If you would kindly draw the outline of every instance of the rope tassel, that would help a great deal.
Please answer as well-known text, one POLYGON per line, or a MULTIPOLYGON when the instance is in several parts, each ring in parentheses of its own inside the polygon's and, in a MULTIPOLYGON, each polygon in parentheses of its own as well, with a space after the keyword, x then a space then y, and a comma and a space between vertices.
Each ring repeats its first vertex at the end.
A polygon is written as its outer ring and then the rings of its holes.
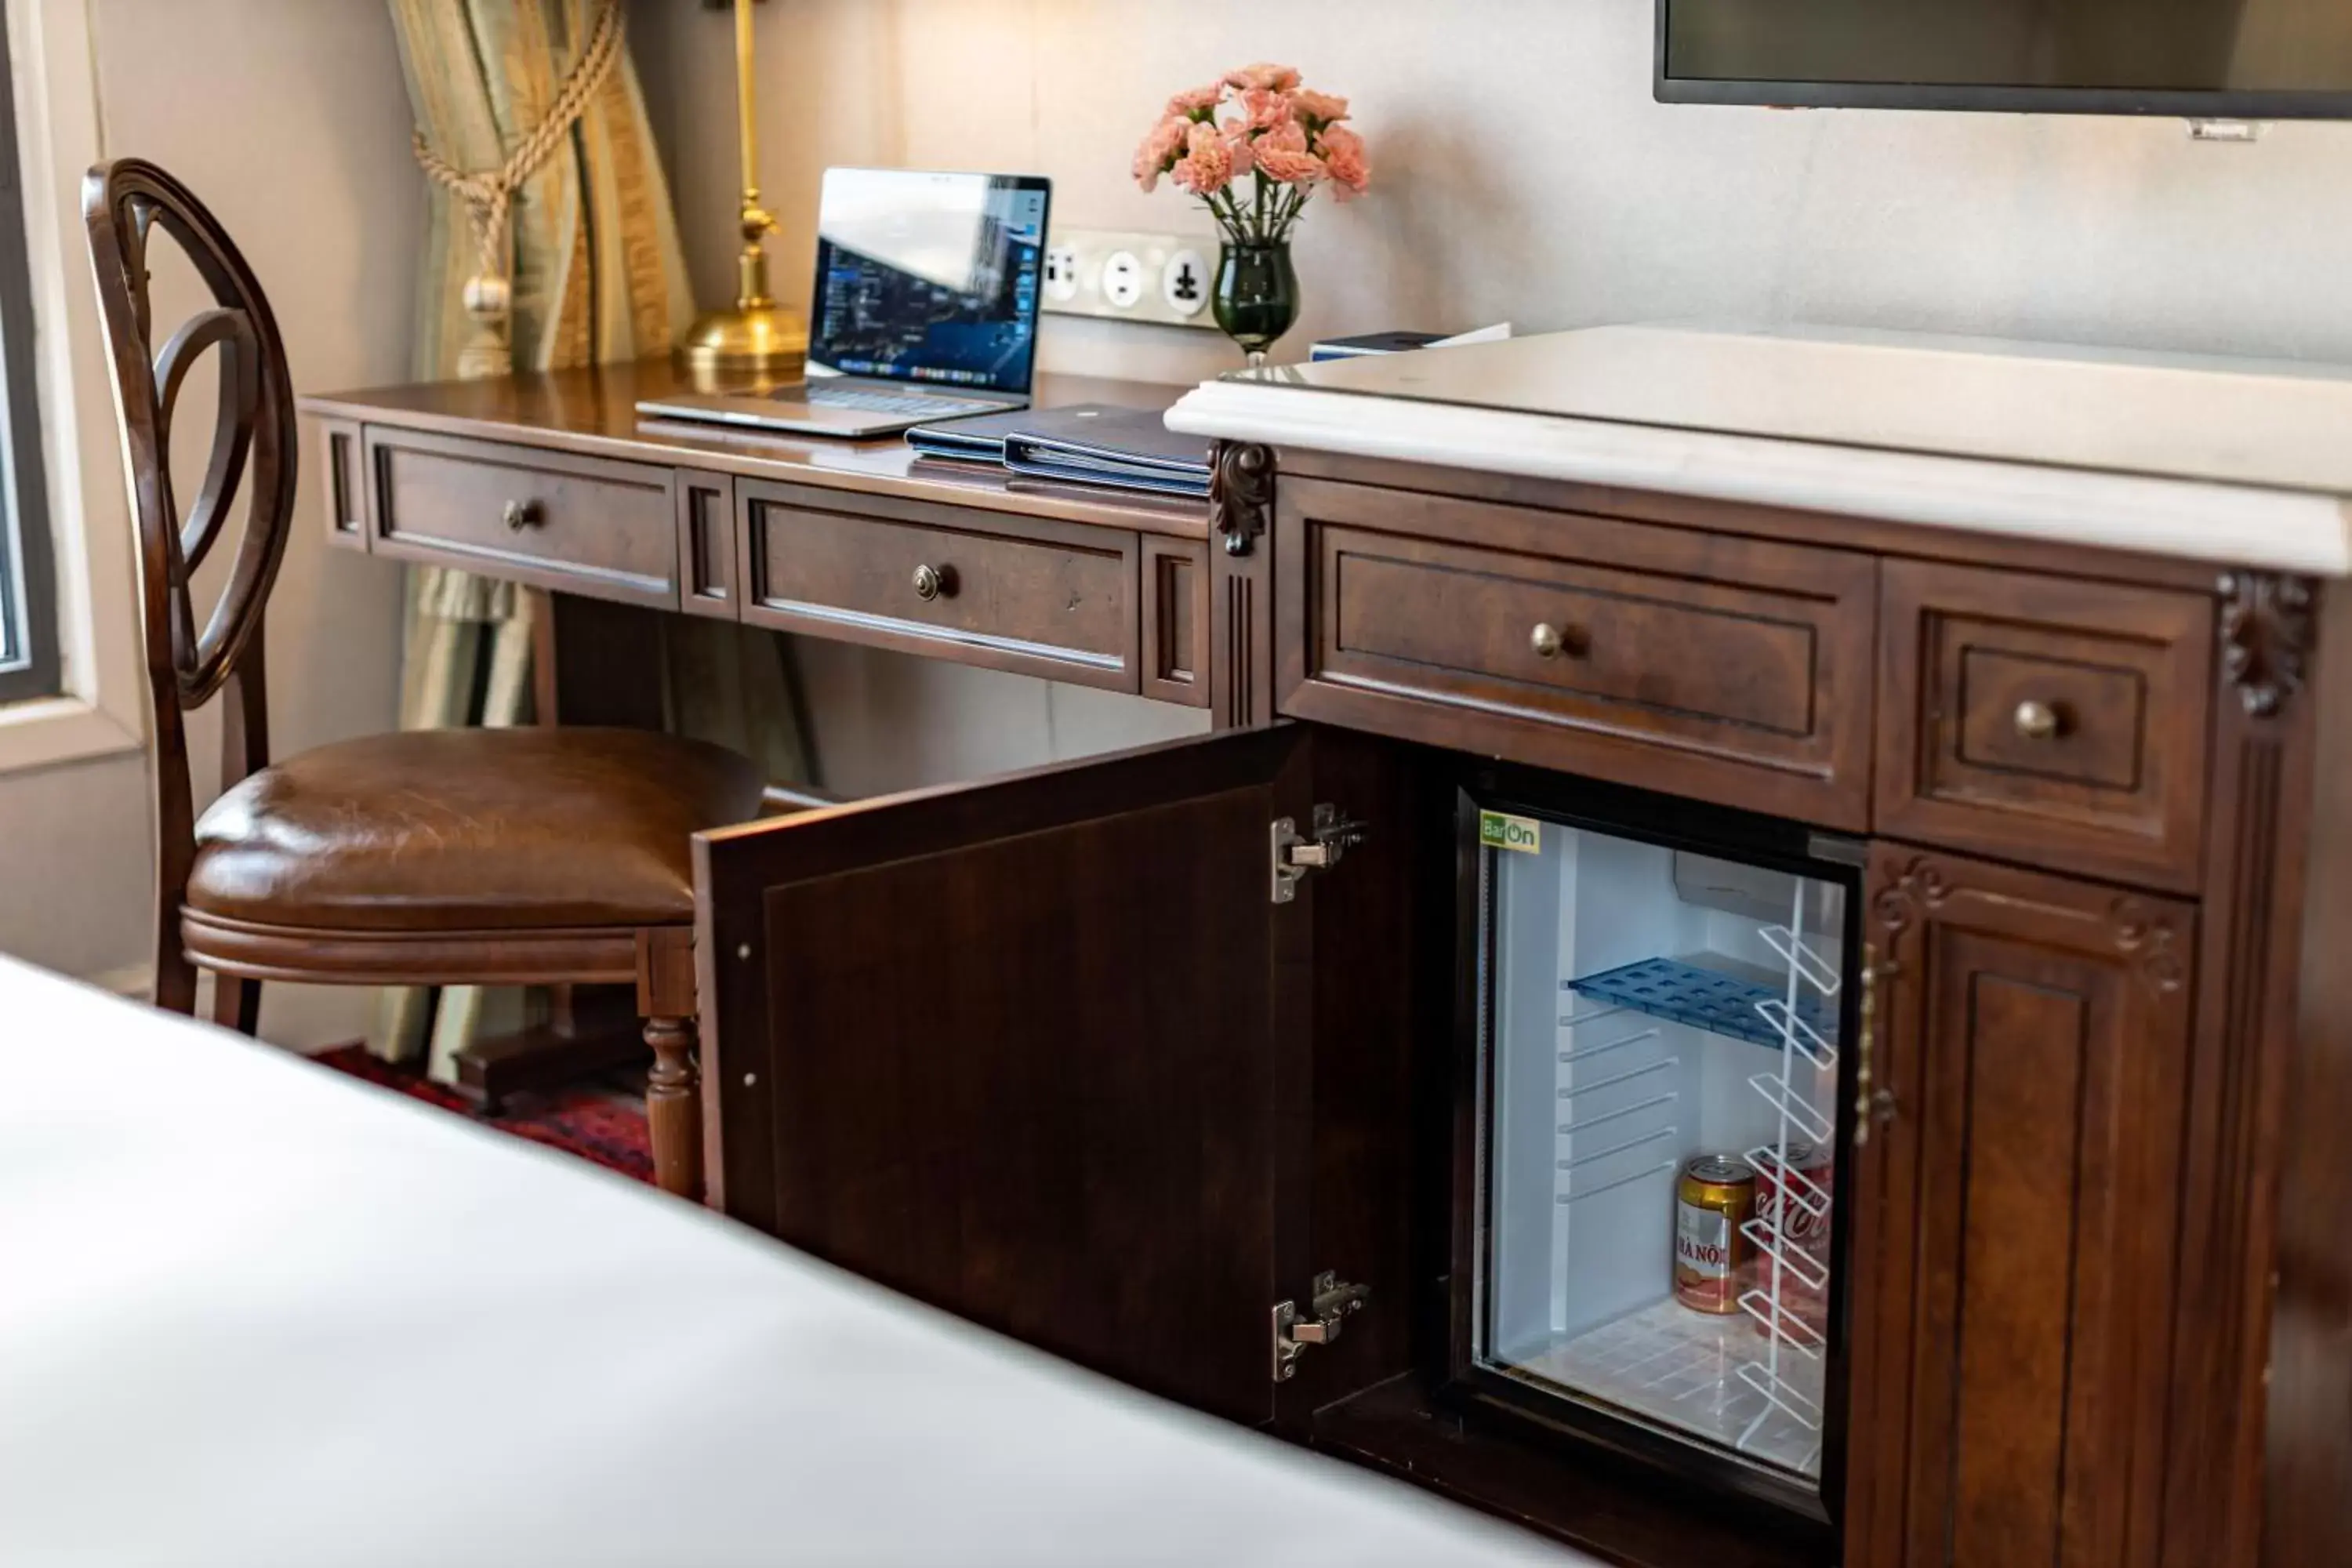
POLYGON ((463 302, 477 333, 460 353, 458 374, 465 379, 508 373, 512 369, 509 334, 512 290, 509 274, 509 216, 515 195, 571 132, 572 126, 608 79, 620 54, 623 29, 621 0, 604 0, 581 55, 567 74, 544 117, 496 169, 475 171, 458 169, 432 147, 422 128, 413 132, 413 152, 426 174, 464 203, 478 251, 478 271, 465 283, 463 302))

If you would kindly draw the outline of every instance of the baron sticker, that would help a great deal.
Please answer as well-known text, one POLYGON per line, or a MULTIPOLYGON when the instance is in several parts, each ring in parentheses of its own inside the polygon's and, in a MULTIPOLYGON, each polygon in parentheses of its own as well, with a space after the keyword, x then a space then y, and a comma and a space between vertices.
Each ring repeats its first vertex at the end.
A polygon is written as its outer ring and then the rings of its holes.
POLYGON ((1534 819, 1492 811, 1481 811, 1479 818, 1479 836, 1482 845, 1499 849, 1532 854, 1540 853, 1540 823, 1534 819))

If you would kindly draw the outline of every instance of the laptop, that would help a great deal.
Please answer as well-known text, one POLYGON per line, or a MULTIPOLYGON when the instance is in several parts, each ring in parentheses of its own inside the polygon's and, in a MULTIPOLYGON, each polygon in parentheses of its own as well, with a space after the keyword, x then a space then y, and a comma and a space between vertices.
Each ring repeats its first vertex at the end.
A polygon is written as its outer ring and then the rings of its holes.
POLYGON ((640 416, 713 422, 753 429, 860 438, 895 434, 920 424, 1024 408, 1031 389, 1051 184, 1043 177, 832 168, 823 177, 806 380, 785 386, 713 392, 682 391, 636 403, 640 416))

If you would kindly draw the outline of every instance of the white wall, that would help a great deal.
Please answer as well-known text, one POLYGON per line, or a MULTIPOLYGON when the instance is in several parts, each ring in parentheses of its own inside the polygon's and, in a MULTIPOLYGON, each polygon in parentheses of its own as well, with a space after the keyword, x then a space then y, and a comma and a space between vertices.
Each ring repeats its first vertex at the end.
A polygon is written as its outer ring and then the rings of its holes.
MULTIPOLYGON (((298 390, 320 390, 404 380, 423 192, 408 147, 411 121, 388 13, 377 0, 89 0, 90 31, 105 155, 149 156, 181 176, 218 215, 256 269, 278 316, 298 390)), ((0 949, 77 974, 120 973, 147 962, 152 868, 144 758, 125 756, 0 777, 0 835, 9 846, 0 893, 0 949)), ((400 584, 396 571, 325 545, 320 476, 305 468, 298 520, 270 605, 268 628, 273 745, 280 752, 392 726, 395 714, 400 584)), ((353 1039, 364 1030, 366 992, 265 987, 264 1034, 289 1045, 353 1039)), ((217 767, 216 714, 204 713, 192 741, 201 806, 217 767)), ((195 296, 186 275, 158 268, 158 337, 195 296)), ((184 440, 183 489, 191 492, 202 460, 184 440)), ((210 416, 200 394, 184 405, 183 432, 210 416)), ((112 472, 87 476, 88 483, 120 488, 112 472)))
MULTIPOLYGON (((1311 85, 1349 95, 1376 166, 1373 194, 1345 209, 1318 202, 1300 231, 1305 316, 1285 347, 1296 354, 1317 334, 1408 326, 1447 331, 1508 318, 1526 330, 1693 316, 1773 322, 1791 320, 2352 361, 2352 126, 2279 124, 2251 147, 2192 142, 2179 121, 1661 106, 1651 100, 1652 0, 1355 0, 1344 5, 1267 0, 772 0, 759 16, 766 184, 786 230, 773 247, 786 298, 806 298, 815 175, 830 161, 1017 169, 1054 177, 1057 222, 1093 227, 1202 227, 1179 192, 1145 196, 1127 178, 1131 150, 1169 93, 1261 58, 1299 65, 1311 85)), ((664 61, 658 104, 699 297, 727 293, 732 153, 726 16, 638 0, 632 28, 664 61)), ((1049 318, 1040 356, 1045 366, 1188 382, 1239 362, 1213 335, 1049 318)), ((967 695, 944 675, 893 681, 891 710, 871 716, 884 737, 973 720, 967 695)))

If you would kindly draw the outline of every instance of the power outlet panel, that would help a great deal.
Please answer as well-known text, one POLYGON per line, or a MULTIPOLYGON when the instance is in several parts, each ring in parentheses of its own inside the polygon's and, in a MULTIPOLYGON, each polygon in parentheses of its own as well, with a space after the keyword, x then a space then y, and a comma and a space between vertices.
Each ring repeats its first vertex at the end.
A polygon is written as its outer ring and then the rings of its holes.
POLYGON ((1042 308, 1048 312, 1216 330, 1209 305, 1219 247, 1214 237, 1142 232, 1055 228, 1048 238, 1042 308))

